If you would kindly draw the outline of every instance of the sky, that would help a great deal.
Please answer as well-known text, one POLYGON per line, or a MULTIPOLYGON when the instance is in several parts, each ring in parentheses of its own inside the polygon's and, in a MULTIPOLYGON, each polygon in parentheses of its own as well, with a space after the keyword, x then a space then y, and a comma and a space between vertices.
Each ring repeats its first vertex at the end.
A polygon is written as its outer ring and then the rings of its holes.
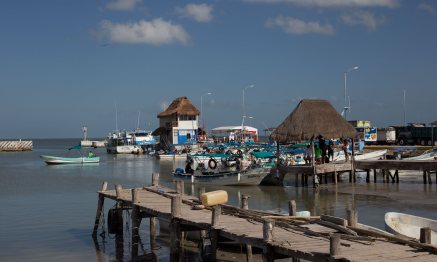
POLYGON ((351 120, 370 120, 375 127, 383 127, 412 122, 429 123, 437 119, 437 1, 376 0, 261 0, 164 1, 140 0, 43 0, 39 1, 1 0, 0 6, 0 138, 78 138, 82 136, 82 126, 87 126, 89 137, 104 137, 115 128, 131 130, 137 127, 153 131, 159 124, 157 114, 162 111, 177 97, 187 96, 202 113, 207 130, 218 126, 240 125, 245 111, 245 124, 257 127, 262 135, 265 127, 277 127, 303 99, 327 99, 340 113, 345 105, 345 71, 347 79, 346 89, 351 108, 347 118, 351 120))

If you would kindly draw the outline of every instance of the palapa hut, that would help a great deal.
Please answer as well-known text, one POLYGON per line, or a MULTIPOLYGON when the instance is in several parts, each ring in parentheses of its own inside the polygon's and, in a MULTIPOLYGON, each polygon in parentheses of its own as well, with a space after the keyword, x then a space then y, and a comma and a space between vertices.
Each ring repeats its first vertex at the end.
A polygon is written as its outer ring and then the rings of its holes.
POLYGON ((199 111, 191 102, 187 97, 179 97, 174 100, 167 108, 166 110, 158 114, 158 117, 160 121, 159 127, 153 133, 153 135, 160 135, 160 142, 166 145, 173 144, 178 144, 193 143, 197 141, 198 131, 198 116, 200 115, 199 111))
POLYGON ((354 138, 356 135, 356 131, 353 126, 344 119, 327 100, 303 99, 291 113, 273 132, 270 139, 283 143, 309 139, 314 138, 320 135, 327 139, 336 138, 354 138))

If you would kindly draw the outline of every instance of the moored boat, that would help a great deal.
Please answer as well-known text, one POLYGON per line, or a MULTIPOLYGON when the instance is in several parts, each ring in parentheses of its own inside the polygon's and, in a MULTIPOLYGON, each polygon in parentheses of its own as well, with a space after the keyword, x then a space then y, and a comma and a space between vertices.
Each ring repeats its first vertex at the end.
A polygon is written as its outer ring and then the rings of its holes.
POLYGON ((389 212, 385 214, 385 222, 386 230, 391 233, 398 235, 404 235, 411 238, 420 239, 420 229, 427 227, 431 229, 431 244, 437 244, 437 220, 434 220, 422 217, 401 213, 393 212, 389 212))
MULTIPOLYGON (((383 150, 378 150, 366 153, 358 154, 354 156, 354 159, 357 160, 377 160, 382 158, 387 154, 387 150, 385 149, 383 150)), ((334 161, 332 162, 338 162, 345 161, 345 156, 343 151, 339 151, 339 152, 334 153, 334 161)))
POLYGON ((250 186, 259 185, 262 180, 269 172, 270 168, 259 167, 261 168, 251 168, 246 170, 240 171, 207 172, 203 173, 199 171, 194 172, 194 174, 184 173, 182 169, 178 168, 173 174, 174 178, 186 181, 187 183, 198 184, 214 185, 223 186, 250 186))
POLYGON ((100 159, 100 157, 61 157, 45 155, 41 155, 40 157, 49 165, 64 164, 82 164, 95 163, 99 163, 100 159))
POLYGON ((68 149, 69 151, 73 149, 77 151, 80 156, 75 157, 65 156, 57 156, 43 155, 39 156, 49 165, 68 164, 84 164, 95 163, 99 163, 100 159, 100 158, 90 151, 87 156, 84 154, 83 149, 87 147, 77 146, 75 146, 68 149))

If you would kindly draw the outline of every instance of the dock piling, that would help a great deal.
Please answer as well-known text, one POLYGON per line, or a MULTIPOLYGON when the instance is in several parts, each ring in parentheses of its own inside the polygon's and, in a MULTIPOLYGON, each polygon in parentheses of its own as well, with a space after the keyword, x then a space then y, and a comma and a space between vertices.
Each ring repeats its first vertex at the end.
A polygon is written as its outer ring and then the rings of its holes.
POLYGON ((132 226, 131 228, 132 232, 131 237, 131 252, 132 258, 134 258, 138 256, 138 250, 139 234, 139 230, 141 219, 139 215, 139 209, 137 205, 135 204, 139 203, 138 198, 138 189, 134 188, 135 189, 131 189, 132 197, 132 204, 131 221, 132 226))
POLYGON ((423 228, 420 228, 420 243, 431 244, 431 228, 427 227, 423 228))
POLYGON ((159 173, 153 173, 152 176, 152 186, 159 186, 159 173))
MULTIPOLYGON (((245 194, 242 194, 241 197, 241 208, 247 210, 249 209, 248 200, 250 196, 245 194)), ((246 245, 246 260, 247 262, 251 262, 253 261, 252 246, 247 244, 246 245)), ((297 178, 297 173, 296 176, 297 178)))
POLYGON ((356 227, 357 226, 358 218, 358 213, 357 211, 352 209, 348 209, 347 212, 347 217, 348 225, 352 227, 356 227))
MULTIPOLYGON (((98 227, 100 223, 100 219, 102 215, 103 211, 104 203, 104 199, 105 197, 101 194, 99 192, 98 199, 97 208, 94 226, 92 235, 94 238, 98 235, 97 234, 98 227)), ((100 192, 101 191, 105 191, 107 190, 108 182, 106 181, 105 180, 102 184, 100 192)))
POLYGON ((336 256, 340 254, 340 236, 336 234, 330 236, 330 256, 332 257, 336 256))
POLYGON ((289 212, 289 216, 296 216, 297 209, 296 208, 296 202, 295 200, 291 200, 288 202, 289 212))

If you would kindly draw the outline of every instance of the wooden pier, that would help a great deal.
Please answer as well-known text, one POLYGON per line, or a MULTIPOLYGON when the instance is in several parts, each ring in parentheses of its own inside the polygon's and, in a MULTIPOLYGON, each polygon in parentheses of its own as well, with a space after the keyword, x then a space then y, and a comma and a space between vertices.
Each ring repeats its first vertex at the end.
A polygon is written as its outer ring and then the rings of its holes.
MULTIPOLYGON (((117 212, 122 212, 126 209, 131 209, 131 256, 134 261, 138 255, 138 243, 140 223, 143 218, 150 218, 150 228, 151 246, 156 235, 156 218, 169 221, 170 225, 170 255, 171 261, 180 261, 183 257, 184 231, 199 231, 203 245, 209 246, 203 254, 205 261, 216 261, 217 242, 219 237, 224 237, 246 246, 247 254, 247 261, 253 261, 252 248, 261 249, 263 261, 273 261, 279 258, 292 258, 294 262, 303 259, 310 261, 391 261, 397 260, 414 261, 432 261, 437 259, 437 247, 414 240, 366 230, 357 223, 357 212, 349 209, 347 219, 328 216, 323 216, 304 218, 296 217, 296 205, 294 201, 289 201, 290 215, 286 216, 248 209, 247 195, 242 197, 242 206, 217 205, 212 207, 201 208, 197 197, 187 195, 183 193, 183 181, 178 181, 176 190, 158 186, 157 174, 154 174, 152 185, 140 188, 124 189, 118 184, 114 190, 108 190, 106 181, 98 193, 98 204, 93 234, 96 239, 103 212, 104 199, 116 200, 117 212)), ((117 234, 123 239, 123 222, 117 234)))
MULTIPOLYGON (((391 181, 393 183, 399 183, 399 170, 423 171, 423 184, 432 183, 431 174, 434 173, 436 174, 435 180, 437 184, 437 160, 423 161, 391 160, 361 160, 359 161, 350 161, 343 163, 331 163, 312 166, 299 165, 293 166, 284 166, 279 168, 281 174, 280 179, 283 180, 285 175, 288 174, 295 176, 295 186, 299 186, 299 177, 302 186, 308 186, 308 176, 318 176, 318 183, 328 183, 328 177, 331 177, 332 182, 335 184, 339 181, 339 175, 342 173, 349 173, 349 182, 356 182, 356 171, 362 171, 366 172, 366 182, 370 184, 371 180, 370 172, 373 171, 373 182, 377 184, 377 176, 379 173, 382 177, 382 182, 387 183, 391 181)), ((313 178, 313 185, 315 184, 315 180, 313 178)))

